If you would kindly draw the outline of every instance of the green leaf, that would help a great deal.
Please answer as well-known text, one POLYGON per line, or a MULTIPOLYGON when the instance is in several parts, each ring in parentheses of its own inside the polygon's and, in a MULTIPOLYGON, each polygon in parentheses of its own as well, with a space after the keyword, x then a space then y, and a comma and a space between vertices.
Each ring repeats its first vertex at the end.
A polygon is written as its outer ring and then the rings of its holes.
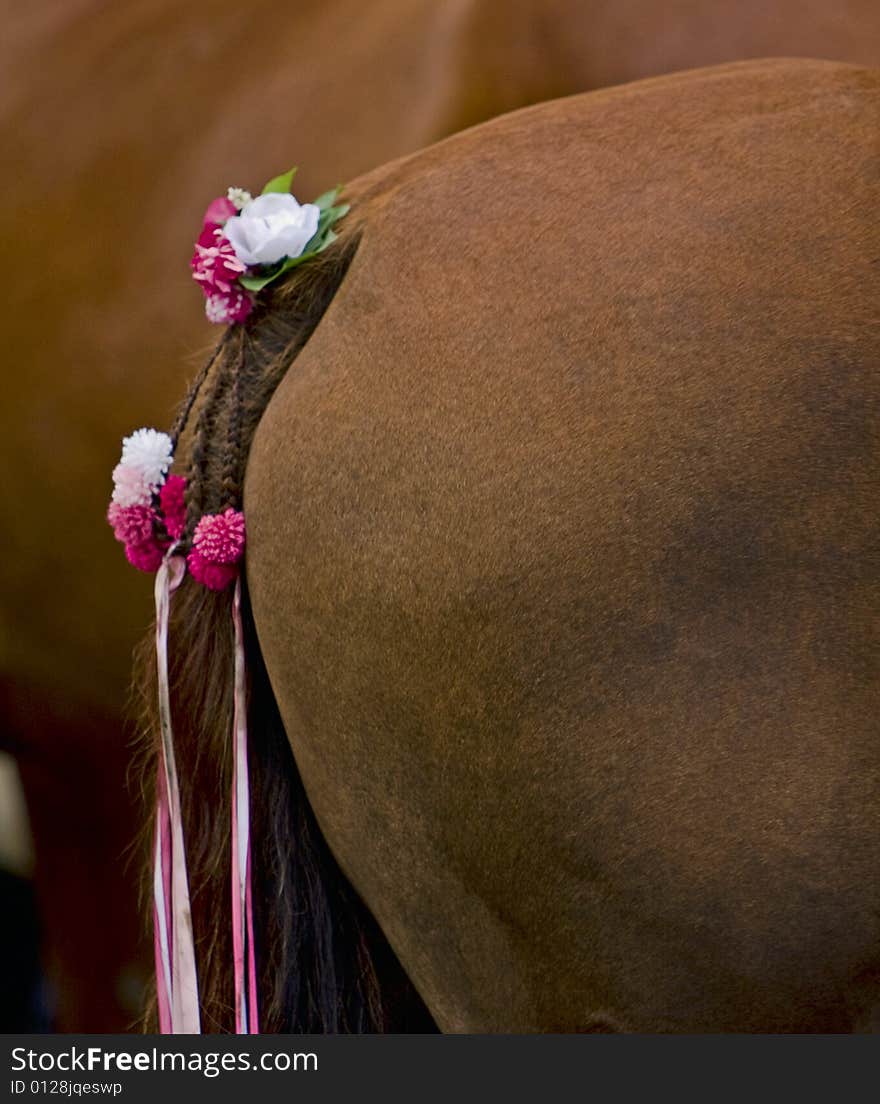
POLYGON ((340 190, 340 186, 324 193, 312 202, 322 211, 331 208, 340 190))
POLYGON ((346 214, 350 208, 347 204, 335 207, 331 207, 322 211, 318 221, 315 233, 306 246, 304 253, 316 251, 312 248, 323 242, 324 236, 332 225, 346 214))
POLYGON ((321 244, 314 252, 318 253, 322 251, 334 242, 339 237, 332 229, 328 229, 325 237, 321 244))
POLYGON ((308 258, 308 253, 304 252, 296 257, 287 257, 282 264, 279 274, 282 274, 299 265, 303 260, 308 258))
POLYGON ((329 226, 329 222, 325 213, 319 220, 315 234, 309 239, 303 250, 304 255, 314 252, 328 230, 329 226))
POLYGON ((285 262, 281 272, 286 272, 293 268, 297 267, 305 261, 309 260, 314 255, 314 251, 309 252, 305 252, 294 258, 288 258, 285 262))
POLYGON ((271 179, 264 187, 261 194, 276 193, 290 193, 293 178, 297 170, 296 165, 287 172, 271 179))
POLYGON ((239 283, 248 290, 254 292, 258 292, 278 277, 284 271, 283 267, 272 272, 262 275, 247 275, 239 277, 239 283))
POLYGON ((350 206, 346 204, 344 205, 334 206, 329 208, 324 211, 324 214, 328 216, 328 224, 331 224, 341 218, 350 210, 350 206))

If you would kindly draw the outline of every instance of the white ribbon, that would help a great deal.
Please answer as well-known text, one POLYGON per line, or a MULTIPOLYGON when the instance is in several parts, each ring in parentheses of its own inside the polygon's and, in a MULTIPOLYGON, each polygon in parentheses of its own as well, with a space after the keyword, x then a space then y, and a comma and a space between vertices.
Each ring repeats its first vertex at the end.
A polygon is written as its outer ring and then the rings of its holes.
POLYGON ((185 572, 185 560, 172 549, 166 556, 157 573, 155 587, 159 716, 161 736, 161 778, 157 819, 156 850, 154 881, 156 936, 160 1015, 160 1027, 163 1033, 201 1034, 198 987, 179 792, 173 744, 168 673, 168 629, 171 595, 180 584, 185 572), (166 1013, 163 1018, 163 982, 168 988, 166 1013), (166 845, 164 833, 170 831, 170 849, 166 845), (170 898, 170 933, 167 921, 170 898), (170 871, 167 861, 170 852, 170 871))

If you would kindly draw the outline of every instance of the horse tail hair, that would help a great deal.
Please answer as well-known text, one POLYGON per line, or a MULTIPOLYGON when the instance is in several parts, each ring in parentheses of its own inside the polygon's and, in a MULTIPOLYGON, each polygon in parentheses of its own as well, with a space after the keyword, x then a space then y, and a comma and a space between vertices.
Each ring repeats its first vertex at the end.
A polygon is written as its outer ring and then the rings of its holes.
MULTIPOLYGON (((368 910, 339 869, 317 825, 295 763, 260 652, 243 577, 242 607, 248 674, 248 717, 254 919, 262 1031, 270 1032, 345 1033, 436 1030, 429 1015, 368 910)), ((230 914, 231 732, 234 643, 229 591, 213 592, 186 577, 173 599, 169 636, 172 711, 185 837, 203 1029, 212 1032, 234 1030, 233 957, 230 914)), ((264 292, 248 323, 228 329, 182 405, 172 431, 178 461, 187 455, 187 523, 183 539, 184 552, 201 515, 240 504, 246 461, 253 435, 271 396, 328 308, 357 250, 359 233, 348 228, 330 248, 294 272, 276 291, 264 292)), ((140 702, 145 795, 152 797, 160 744, 152 635, 139 647, 135 676, 140 702)))

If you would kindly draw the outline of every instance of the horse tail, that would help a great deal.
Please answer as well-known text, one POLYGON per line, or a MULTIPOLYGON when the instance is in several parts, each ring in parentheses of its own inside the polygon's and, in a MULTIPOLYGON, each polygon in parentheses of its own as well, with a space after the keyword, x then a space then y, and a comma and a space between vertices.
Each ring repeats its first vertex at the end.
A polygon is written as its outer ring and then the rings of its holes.
MULTIPOLYGON (((432 1021, 372 917, 334 861, 306 797, 262 659, 244 584, 242 606, 248 675, 249 770, 252 790, 251 823, 255 942, 258 964, 261 1027, 263 1031, 332 1033, 435 1030, 432 1021)), ((209 591, 187 575, 174 597, 169 634, 169 672, 203 1028, 207 1031, 232 1031, 234 1022, 233 955, 230 913, 231 737, 234 642, 229 593, 209 591)), ((357 249, 359 233, 347 229, 329 249, 302 267, 271 295, 265 292, 247 325, 229 328, 181 408, 171 437, 181 440, 176 456, 189 455, 185 546, 199 517, 240 501, 248 452, 253 435, 272 394, 319 322, 342 281, 357 249)), ((160 750, 154 652, 152 636, 139 648, 135 680, 141 696, 145 790, 149 796, 160 750)))

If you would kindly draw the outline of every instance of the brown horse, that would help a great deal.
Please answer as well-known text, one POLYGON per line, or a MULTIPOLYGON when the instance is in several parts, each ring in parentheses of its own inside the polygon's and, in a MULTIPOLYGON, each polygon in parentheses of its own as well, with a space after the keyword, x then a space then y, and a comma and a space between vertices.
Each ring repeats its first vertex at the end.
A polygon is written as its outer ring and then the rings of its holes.
POLYGON ((296 158, 303 166, 296 191, 304 197, 465 127, 527 103, 678 68, 761 54, 805 54, 880 64, 880 10, 872 0, 747 2, 583 3, 572 0, 374 0, 242 5, 225 0, 202 6, 155 0, 108 9, 88 0, 60 6, 37 0, 6 20, 2 45, 2 125, 6 148, 16 150, 14 180, 0 213, 4 238, 16 264, 4 294, 4 323, 17 368, 8 381, 3 434, 17 474, 2 484, 2 508, 10 522, 2 568, 0 699, 4 713, 3 745, 16 752, 27 789, 38 854, 37 870, 61 1029, 111 1030, 124 1024, 137 928, 120 854, 132 830, 132 814, 122 788, 127 753, 121 720, 132 643, 150 615, 145 589, 122 563, 101 522, 119 435, 134 424, 168 419, 168 397, 180 389, 181 361, 206 339, 199 297, 187 289, 186 260, 205 199, 228 181, 253 186, 296 158))
MULTIPOLYGON (((203 510, 219 503, 232 424, 249 531, 247 579, 256 634, 249 646, 262 979, 267 1028, 340 1030, 399 1025, 412 1006, 380 935, 374 921, 443 1031, 855 1031, 868 1029, 880 1011, 880 788, 877 507, 880 496, 880 72, 821 62, 761 62, 692 72, 519 111, 375 172, 347 189, 353 212, 323 262, 303 268, 221 346, 199 401, 192 494, 203 510)), ((206 955, 201 981, 207 1022, 226 1023, 226 926, 216 921, 228 893, 216 785, 228 729, 228 600, 184 583, 175 628, 178 733, 188 793, 196 931, 206 955)))

